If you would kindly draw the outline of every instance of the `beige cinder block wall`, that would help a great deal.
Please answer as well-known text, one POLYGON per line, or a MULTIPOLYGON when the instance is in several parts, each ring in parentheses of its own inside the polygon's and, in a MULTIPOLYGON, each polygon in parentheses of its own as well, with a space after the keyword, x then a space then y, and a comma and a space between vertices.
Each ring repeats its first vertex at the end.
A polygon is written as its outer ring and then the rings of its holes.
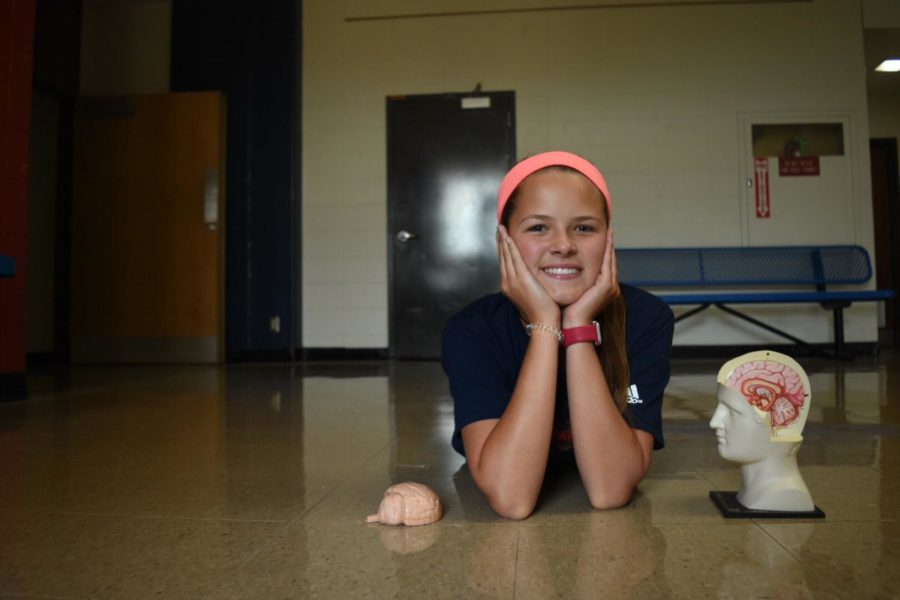
MULTIPOLYGON (((311 0, 304 2, 303 97, 303 346, 308 347, 388 347, 385 96, 471 90, 478 81, 484 89, 516 91, 518 155, 556 148, 579 152, 596 162, 607 176, 616 205, 615 231, 620 247, 818 243, 856 243, 873 248, 868 160, 868 127, 860 2, 856 0, 679 6, 640 6, 609 8, 361 21, 346 18, 382 15, 572 5, 564 0, 401 1, 311 0), (767 117, 784 120, 835 120, 845 123, 847 155, 841 166, 841 183, 847 197, 825 209, 807 211, 802 221, 768 229, 751 222, 754 208, 743 183, 747 173, 746 122, 767 117)), ((677 327, 676 344, 764 343, 781 341, 711 311, 677 327)), ((813 306, 766 307, 751 312, 814 342, 831 340, 831 314, 813 306)), ((871 341, 877 337, 875 308, 861 305, 846 311, 847 341, 871 341)))

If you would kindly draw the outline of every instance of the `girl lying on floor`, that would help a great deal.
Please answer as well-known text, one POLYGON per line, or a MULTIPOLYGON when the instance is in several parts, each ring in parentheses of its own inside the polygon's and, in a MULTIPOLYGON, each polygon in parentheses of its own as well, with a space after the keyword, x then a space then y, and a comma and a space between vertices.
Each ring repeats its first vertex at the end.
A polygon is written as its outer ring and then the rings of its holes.
POLYGON ((494 511, 505 518, 524 519, 534 511, 549 465, 573 458, 592 506, 601 510, 625 505, 650 467, 652 450, 664 447, 660 408, 670 372, 669 361, 674 325, 672 310, 653 295, 618 282, 611 219, 611 200, 604 178, 594 165, 575 154, 549 151, 523 160, 506 174, 499 191, 497 244, 502 292, 478 299, 449 320, 443 335, 442 360, 456 408, 452 446, 467 458, 469 470, 494 511))

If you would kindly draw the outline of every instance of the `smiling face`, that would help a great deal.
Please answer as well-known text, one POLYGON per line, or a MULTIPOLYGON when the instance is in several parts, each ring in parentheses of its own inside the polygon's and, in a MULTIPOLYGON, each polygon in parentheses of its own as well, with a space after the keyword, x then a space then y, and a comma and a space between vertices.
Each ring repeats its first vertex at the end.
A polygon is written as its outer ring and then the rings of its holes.
POLYGON ((576 172, 551 168, 539 171, 526 178, 516 191, 515 207, 509 216, 507 228, 526 265, 558 305, 565 306, 574 303, 595 283, 600 272, 608 233, 608 224, 602 194, 587 178, 576 172))
POLYGON ((720 456, 725 459, 743 464, 756 462, 765 458, 772 446, 769 433, 770 429, 767 418, 750 405, 741 393, 724 385, 719 382, 717 396, 718 404, 709 425, 715 432, 720 456))

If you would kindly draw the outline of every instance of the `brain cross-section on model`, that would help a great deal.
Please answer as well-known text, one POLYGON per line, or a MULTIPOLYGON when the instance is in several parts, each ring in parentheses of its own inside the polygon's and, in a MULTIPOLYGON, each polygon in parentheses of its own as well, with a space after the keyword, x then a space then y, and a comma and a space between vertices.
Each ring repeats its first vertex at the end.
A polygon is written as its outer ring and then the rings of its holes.
POLYGON ((768 360, 756 360, 744 364, 735 369, 728 378, 726 385, 740 392, 750 404, 762 411, 770 414, 773 429, 789 427, 800 416, 805 400, 804 384, 800 376, 786 364, 768 360))

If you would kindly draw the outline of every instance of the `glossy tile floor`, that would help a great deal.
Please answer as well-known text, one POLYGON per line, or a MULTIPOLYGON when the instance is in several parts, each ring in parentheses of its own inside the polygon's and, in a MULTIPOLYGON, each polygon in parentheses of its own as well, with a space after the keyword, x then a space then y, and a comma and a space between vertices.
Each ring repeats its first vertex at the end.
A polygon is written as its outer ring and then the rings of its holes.
POLYGON ((799 521, 724 520, 707 496, 710 490, 739 488, 739 469, 719 458, 708 421, 715 406, 715 376, 721 361, 675 361, 665 404, 667 448, 655 454, 653 467, 630 506, 609 512, 592 511, 575 475, 563 472, 546 493, 536 514, 521 523, 496 518, 476 491, 462 460, 449 449, 452 407, 438 363, 401 362, 204 367, 78 368, 32 378, 30 401, 0 404, 0 597, 137 598, 896 598, 900 592, 900 399, 900 353, 887 350, 878 359, 858 358, 850 363, 801 359, 811 378, 815 397, 800 454, 802 473, 826 519, 799 521), (406 529, 363 524, 389 484, 406 480, 422 481, 436 489, 445 502, 446 516, 436 525, 406 529))

